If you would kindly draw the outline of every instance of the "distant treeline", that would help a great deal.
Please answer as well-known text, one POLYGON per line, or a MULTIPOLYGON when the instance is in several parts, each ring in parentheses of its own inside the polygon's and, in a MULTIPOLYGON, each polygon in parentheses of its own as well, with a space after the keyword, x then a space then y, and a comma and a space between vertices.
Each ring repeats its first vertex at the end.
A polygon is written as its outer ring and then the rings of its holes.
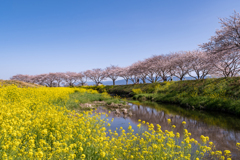
POLYGON ((211 77, 234 77, 239 75, 240 69, 240 14, 234 11, 234 14, 228 18, 220 19, 221 29, 216 31, 216 35, 212 36, 209 42, 202 44, 199 49, 191 51, 181 51, 167 54, 155 55, 142 61, 139 61, 127 67, 110 66, 105 69, 98 68, 79 73, 73 72, 59 73, 53 73, 34 75, 26 75, 18 74, 10 78, 16 80, 44 85, 51 87, 54 86, 61 86, 61 84, 65 86, 73 86, 77 83, 81 85, 85 85, 88 79, 92 80, 97 85, 101 84, 101 82, 107 78, 112 79, 114 85, 117 78, 121 77, 126 80, 127 85, 129 80, 136 84, 140 82, 140 80, 144 83, 148 82, 152 83, 160 81, 171 81, 174 76, 182 80, 187 76, 193 77, 195 79, 204 79, 207 75, 211 75, 211 77))

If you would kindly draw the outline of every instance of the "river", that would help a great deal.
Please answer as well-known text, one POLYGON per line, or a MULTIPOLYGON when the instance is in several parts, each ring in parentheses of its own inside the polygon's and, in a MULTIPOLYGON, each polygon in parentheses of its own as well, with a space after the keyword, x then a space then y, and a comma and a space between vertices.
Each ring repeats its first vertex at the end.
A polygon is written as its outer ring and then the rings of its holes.
POLYGON ((230 150, 232 154, 232 159, 240 160, 240 151, 237 150, 236 145, 237 142, 240 142, 240 118, 232 115, 214 112, 208 112, 199 110, 195 110, 182 108, 176 105, 162 104, 150 102, 136 102, 128 104, 131 106, 128 110, 132 112, 132 116, 127 116, 123 114, 117 115, 113 112, 109 113, 108 109, 102 106, 98 107, 96 111, 108 113, 109 117, 108 118, 110 121, 113 117, 114 120, 110 128, 112 130, 116 130, 116 128, 123 127, 126 131, 130 123, 135 131, 138 132, 137 126, 139 119, 151 123, 155 125, 157 124, 161 125, 163 131, 167 129, 167 130, 171 130, 171 129, 166 119, 171 119, 172 125, 176 126, 173 132, 179 132, 182 136, 184 127, 182 124, 182 121, 186 121, 185 128, 191 133, 191 137, 199 141, 200 143, 200 135, 208 136, 210 140, 215 144, 217 150, 221 150, 222 151, 226 150, 230 150))

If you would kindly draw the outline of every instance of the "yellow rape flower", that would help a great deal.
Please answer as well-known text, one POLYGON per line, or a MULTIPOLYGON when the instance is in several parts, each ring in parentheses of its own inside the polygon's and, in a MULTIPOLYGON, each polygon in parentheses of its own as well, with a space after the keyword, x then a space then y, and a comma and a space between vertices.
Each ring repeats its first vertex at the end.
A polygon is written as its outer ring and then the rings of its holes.
POLYGON ((171 119, 167 119, 167 121, 170 125, 171 122, 171 119))
POLYGON ((83 159, 86 157, 85 154, 82 154, 81 157, 83 159))

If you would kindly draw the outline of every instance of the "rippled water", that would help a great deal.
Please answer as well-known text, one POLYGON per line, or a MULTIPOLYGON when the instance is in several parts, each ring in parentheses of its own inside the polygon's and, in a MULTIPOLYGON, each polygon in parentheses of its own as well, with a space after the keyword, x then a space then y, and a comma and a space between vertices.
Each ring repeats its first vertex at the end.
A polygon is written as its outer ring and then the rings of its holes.
MULTIPOLYGON (((209 136, 210 141, 214 142, 217 150, 230 150, 232 153, 232 158, 238 160, 240 159, 240 153, 236 147, 236 143, 240 141, 240 118, 235 116, 230 115, 211 112, 207 112, 196 110, 190 110, 184 109, 176 105, 171 105, 161 104, 149 102, 141 103, 137 102, 135 103, 129 103, 130 107, 129 111, 131 111, 133 115, 131 116, 127 116, 123 114, 118 115, 113 112, 110 113, 108 119, 115 118, 110 128, 112 130, 116 130, 116 128, 123 127, 126 131, 130 123, 135 131, 138 132, 137 123, 138 125, 138 119, 151 123, 161 125, 163 131, 167 129, 167 130, 171 130, 171 129, 166 119, 171 119, 172 125, 176 125, 175 132, 183 133, 183 129, 182 121, 186 121, 185 128, 192 134, 191 137, 201 142, 200 135, 209 136)), ((97 108, 97 112, 104 112, 108 113, 110 111, 106 108, 102 106, 97 108)))

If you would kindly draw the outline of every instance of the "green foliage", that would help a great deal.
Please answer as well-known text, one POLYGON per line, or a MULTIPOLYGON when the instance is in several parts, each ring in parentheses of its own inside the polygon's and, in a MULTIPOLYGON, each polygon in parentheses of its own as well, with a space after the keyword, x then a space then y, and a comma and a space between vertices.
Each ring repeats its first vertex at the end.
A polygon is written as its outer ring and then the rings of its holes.
POLYGON ((120 102, 120 100, 118 99, 110 99, 105 102, 109 105, 113 103, 119 104, 120 102))
POLYGON ((240 115, 240 77, 233 77, 229 78, 215 78, 200 80, 175 81, 169 82, 156 83, 148 84, 129 85, 113 86, 115 87, 106 86, 105 89, 110 93, 116 93, 122 96, 132 96, 134 99, 143 101, 146 100, 171 103, 181 104, 182 106, 201 109, 222 111, 240 115))
POLYGON ((97 86, 81 86, 78 88, 82 88, 89 89, 96 90, 100 93, 106 92, 106 91, 105 87, 107 86, 101 85, 97 86))
POLYGON ((135 89, 132 89, 132 92, 135 94, 141 94, 142 92, 143 91, 139 88, 135 89))
POLYGON ((102 95, 100 93, 96 94, 88 93, 82 93, 76 92, 74 93, 73 93, 69 95, 69 99, 66 104, 66 108, 70 109, 74 109, 79 108, 79 104, 82 103, 86 103, 94 101, 100 101, 98 100, 102 99, 102 95))
MULTIPOLYGON (((82 93, 76 90, 75 92, 69 95, 69 99, 66 103, 66 108, 69 109, 76 109, 78 108, 80 103, 89 103, 95 101, 104 101, 108 104, 114 103, 118 104, 119 103, 126 104, 126 102, 121 100, 120 96, 116 96, 112 97, 106 92, 100 93, 96 93, 96 91, 94 90, 88 90, 89 92, 82 93)), ((64 102, 60 102, 62 103, 60 104, 56 102, 54 103, 57 105, 65 105, 64 102)))

